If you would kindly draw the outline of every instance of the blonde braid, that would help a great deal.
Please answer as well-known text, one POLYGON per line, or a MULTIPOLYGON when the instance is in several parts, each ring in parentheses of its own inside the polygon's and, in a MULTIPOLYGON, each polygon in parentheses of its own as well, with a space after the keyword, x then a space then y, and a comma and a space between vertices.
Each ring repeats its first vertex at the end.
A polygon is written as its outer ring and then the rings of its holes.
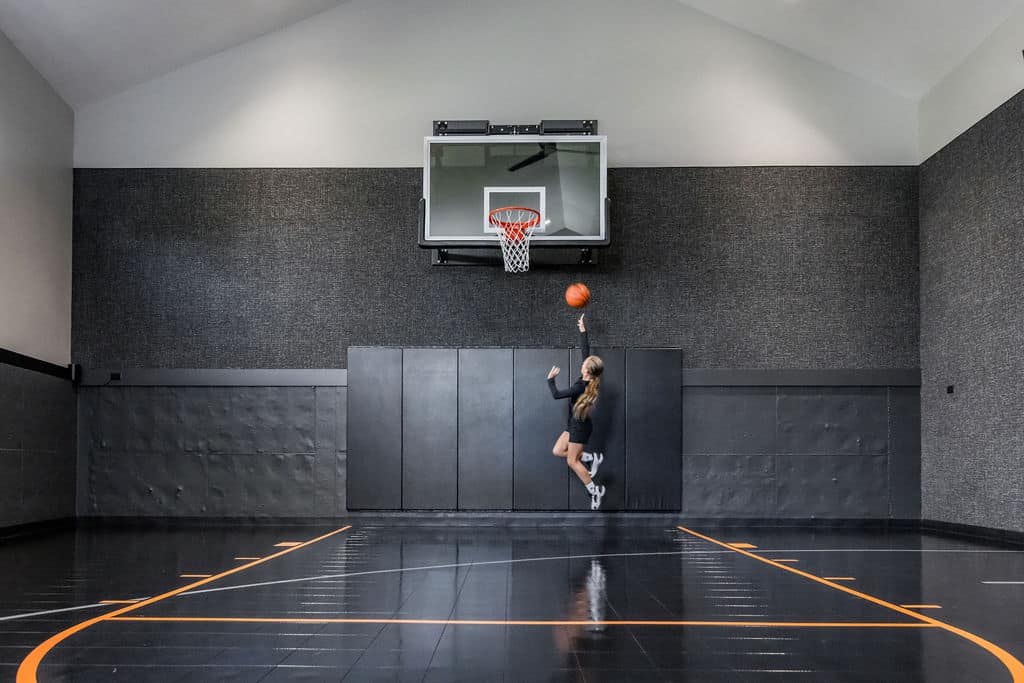
POLYGON ((574 404, 572 414, 578 420, 584 420, 589 418, 598 397, 601 373, 603 372, 603 363, 599 357, 595 356, 591 356, 587 358, 587 367, 591 374, 591 378, 584 392, 574 404))

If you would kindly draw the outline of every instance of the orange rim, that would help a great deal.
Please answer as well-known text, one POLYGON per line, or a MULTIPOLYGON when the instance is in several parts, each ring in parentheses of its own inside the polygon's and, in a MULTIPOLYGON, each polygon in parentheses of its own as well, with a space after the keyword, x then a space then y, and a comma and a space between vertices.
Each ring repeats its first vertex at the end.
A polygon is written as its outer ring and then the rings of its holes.
POLYGON ((532 208, 519 206, 507 206, 494 209, 489 212, 488 219, 489 223, 495 227, 503 229, 507 238, 514 241, 522 241, 526 236, 526 230, 537 226, 540 222, 540 212, 532 208), (507 220, 503 220, 497 216, 502 212, 511 212, 514 211, 522 211, 533 215, 527 220, 515 221, 507 220))

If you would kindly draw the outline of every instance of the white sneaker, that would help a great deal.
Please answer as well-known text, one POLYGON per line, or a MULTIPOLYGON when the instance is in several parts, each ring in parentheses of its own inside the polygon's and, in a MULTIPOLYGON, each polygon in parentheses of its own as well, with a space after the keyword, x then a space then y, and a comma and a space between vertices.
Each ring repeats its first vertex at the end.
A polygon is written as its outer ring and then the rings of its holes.
POLYGON ((589 473, 592 480, 596 475, 600 466, 602 462, 603 464, 604 457, 602 452, 593 453, 593 457, 590 466, 589 473))
POLYGON ((599 485, 596 493, 591 494, 591 509, 596 511, 600 509, 601 501, 605 494, 606 490, 605 486, 599 485))

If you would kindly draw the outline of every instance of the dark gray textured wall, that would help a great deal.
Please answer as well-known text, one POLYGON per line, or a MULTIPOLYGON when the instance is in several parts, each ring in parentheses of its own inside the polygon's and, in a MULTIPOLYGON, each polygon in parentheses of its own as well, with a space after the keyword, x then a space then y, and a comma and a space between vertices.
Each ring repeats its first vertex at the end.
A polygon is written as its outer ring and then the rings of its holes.
POLYGON ((79 515, 114 516, 286 518, 291 517, 330 517, 345 511, 346 389, 342 387, 80 387, 79 411, 82 427, 79 440, 80 473, 79 515))
POLYGON ((594 270, 562 269, 509 277, 499 267, 436 268, 416 245, 420 169, 76 169, 75 176, 73 358, 84 366, 293 368, 346 367, 346 346, 543 346, 572 344, 575 331, 561 295, 569 281, 584 279, 595 293, 590 313, 595 340, 610 346, 681 346, 686 367, 813 368, 890 368, 918 366, 917 169, 912 167, 630 168, 609 171, 613 243, 594 270))
POLYGON ((75 447, 76 411, 75 391, 70 381, 37 372, 0 363, 0 527, 71 517, 75 514, 75 482, 76 462, 75 447))
POLYGON ((928 519, 1024 532, 1024 500, 1021 474, 1024 451, 1024 364, 1021 351, 1024 334, 1024 173, 1024 92, 1015 96, 924 163, 920 173, 921 266, 922 470, 923 516, 928 519), (953 395, 946 392, 947 385, 956 385, 953 395))

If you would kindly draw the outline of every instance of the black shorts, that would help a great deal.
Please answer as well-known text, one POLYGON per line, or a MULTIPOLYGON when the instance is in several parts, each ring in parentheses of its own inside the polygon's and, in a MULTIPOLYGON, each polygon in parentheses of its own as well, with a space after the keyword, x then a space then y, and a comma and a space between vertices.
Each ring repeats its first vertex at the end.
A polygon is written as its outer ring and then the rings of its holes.
POLYGON ((565 430, 569 433, 569 443, 586 444, 590 437, 592 432, 592 423, 589 419, 581 421, 571 417, 565 430))

